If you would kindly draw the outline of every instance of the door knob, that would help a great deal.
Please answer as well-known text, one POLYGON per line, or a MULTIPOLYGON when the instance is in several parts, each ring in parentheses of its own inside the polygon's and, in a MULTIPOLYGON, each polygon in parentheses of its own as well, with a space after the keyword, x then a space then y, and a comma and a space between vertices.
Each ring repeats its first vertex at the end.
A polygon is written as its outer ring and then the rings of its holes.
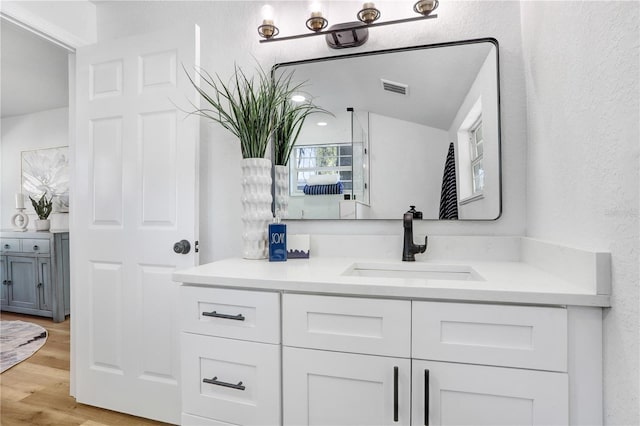
POLYGON ((175 243, 173 247, 174 252, 178 254, 187 254, 190 252, 191 246, 188 240, 182 240, 180 241, 175 243))

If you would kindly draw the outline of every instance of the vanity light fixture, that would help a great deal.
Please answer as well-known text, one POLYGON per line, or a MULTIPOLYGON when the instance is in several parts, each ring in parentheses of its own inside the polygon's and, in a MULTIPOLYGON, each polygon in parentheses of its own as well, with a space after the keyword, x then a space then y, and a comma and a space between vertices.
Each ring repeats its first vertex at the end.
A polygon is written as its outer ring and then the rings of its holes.
POLYGON ((323 17, 322 10, 320 3, 314 1, 310 8, 310 18, 306 22, 306 27, 310 30, 316 32, 321 31, 327 27, 328 23, 327 19, 323 17))
POLYGON ((264 5, 261 10, 263 20, 262 24, 257 29, 260 36, 268 40, 278 35, 280 30, 275 26, 274 21, 274 10, 272 6, 268 5, 264 5))
POLYGON ((282 37, 277 37, 279 30, 274 24, 273 13, 273 8, 267 5, 263 7, 263 23, 258 28, 259 35, 263 38, 260 43, 298 39, 319 35, 325 35, 328 46, 335 49, 359 46, 368 40, 368 29, 373 27, 411 22, 420 20, 437 18, 437 14, 431 14, 439 6, 439 0, 418 0, 413 7, 413 11, 421 16, 388 21, 378 21, 382 14, 380 10, 376 8, 374 2, 365 2, 360 10, 356 15, 358 21, 341 23, 332 26, 327 29, 328 21, 323 15, 321 5, 315 1, 310 8, 310 15, 305 24, 311 33, 282 37))

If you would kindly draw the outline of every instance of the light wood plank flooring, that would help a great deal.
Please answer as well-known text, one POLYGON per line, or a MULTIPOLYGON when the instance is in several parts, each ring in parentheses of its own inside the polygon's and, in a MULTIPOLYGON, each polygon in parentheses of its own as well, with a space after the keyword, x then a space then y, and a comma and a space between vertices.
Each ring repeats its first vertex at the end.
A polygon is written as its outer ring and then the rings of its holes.
POLYGON ((88 426, 111 425, 164 425, 162 423, 78 403, 69 394, 70 342, 70 319, 60 323, 55 323, 50 319, 26 315, 3 312, 0 315, 1 320, 20 320, 35 323, 47 329, 49 336, 44 346, 30 358, 9 369, 0 375, 0 424, 4 426, 43 425, 83 425, 88 426))

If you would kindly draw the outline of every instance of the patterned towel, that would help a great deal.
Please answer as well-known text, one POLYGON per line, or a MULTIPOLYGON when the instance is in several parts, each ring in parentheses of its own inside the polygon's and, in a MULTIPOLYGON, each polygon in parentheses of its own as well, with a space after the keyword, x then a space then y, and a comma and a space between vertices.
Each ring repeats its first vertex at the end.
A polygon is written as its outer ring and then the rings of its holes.
POLYGON ((445 163, 441 192, 439 215, 439 219, 443 219, 454 220, 458 219, 457 190, 455 166, 455 159, 454 144, 450 143, 448 152, 445 163))
POLYGON ((303 192, 307 195, 316 195, 339 194, 343 194, 343 186, 342 182, 339 182, 335 184, 319 185, 304 185, 303 192))

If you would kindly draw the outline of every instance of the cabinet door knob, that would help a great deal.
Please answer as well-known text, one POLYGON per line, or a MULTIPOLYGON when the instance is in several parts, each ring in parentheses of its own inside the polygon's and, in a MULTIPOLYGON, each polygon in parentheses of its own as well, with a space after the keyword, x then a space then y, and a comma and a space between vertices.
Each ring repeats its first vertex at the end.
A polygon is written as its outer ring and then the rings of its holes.
POLYGON ((7 285, 7 280, 3 280, 3 284, 2 282, 3 285, 7 285))
POLYGON ((43 286, 43 284, 42 283, 38 283, 37 287, 39 288, 43 286))
POLYGON ((39 246, 38 245, 34 245, 33 248, 34 252, 35 251, 39 250, 39 246))
POLYGON ((247 388, 242 384, 243 382, 241 381, 236 384, 225 382, 219 381, 217 380, 217 376, 216 376, 211 379, 204 378, 201 382, 205 383, 235 389, 243 391, 247 388))
POLYGON ((424 372, 424 426, 429 426, 429 369, 425 369, 424 372))
POLYGON ((12 285, 12 281, 10 280, 5 281, 7 282, 7 285, 12 285))
POLYGON ((8 244, 4 244, 4 249, 8 249, 6 250, 10 249, 10 245, 8 244))

